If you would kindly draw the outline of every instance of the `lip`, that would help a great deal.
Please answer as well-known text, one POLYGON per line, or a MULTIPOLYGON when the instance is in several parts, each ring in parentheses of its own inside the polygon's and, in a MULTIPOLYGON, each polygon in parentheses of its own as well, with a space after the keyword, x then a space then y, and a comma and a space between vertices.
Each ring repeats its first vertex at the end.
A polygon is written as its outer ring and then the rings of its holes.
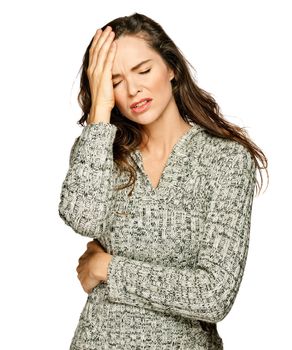
POLYGON ((132 108, 139 103, 146 101, 150 101, 153 99, 149 98, 144 98, 139 101, 136 101, 130 105, 130 108, 132 108))
POLYGON ((149 110, 151 106, 152 100, 147 100, 147 102, 141 106, 139 107, 134 108, 136 107, 134 107, 130 110, 132 110, 132 113, 136 114, 140 114, 145 112, 149 110))

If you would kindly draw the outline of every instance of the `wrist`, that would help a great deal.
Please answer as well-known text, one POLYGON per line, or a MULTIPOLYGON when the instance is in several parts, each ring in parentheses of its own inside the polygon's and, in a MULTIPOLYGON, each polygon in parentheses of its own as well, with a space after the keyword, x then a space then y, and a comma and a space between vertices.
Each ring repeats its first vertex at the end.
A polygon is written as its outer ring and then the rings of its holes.
POLYGON ((109 123, 110 123, 111 113, 111 109, 110 109, 106 107, 98 107, 90 111, 90 112, 87 119, 87 124, 91 124, 100 122, 109 123))

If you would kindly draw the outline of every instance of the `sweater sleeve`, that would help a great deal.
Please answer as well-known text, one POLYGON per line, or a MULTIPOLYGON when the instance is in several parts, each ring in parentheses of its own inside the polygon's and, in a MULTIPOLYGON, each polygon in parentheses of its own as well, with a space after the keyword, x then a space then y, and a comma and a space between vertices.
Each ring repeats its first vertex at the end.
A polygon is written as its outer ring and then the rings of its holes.
POLYGON ((94 124, 89 124, 84 127, 80 136, 76 138, 70 152, 69 167, 68 171, 62 184, 58 211, 60 216, 64 221, 68 225, 76 232, 82 235, 93 237, 96 232, 103 230, 103 226, 106 218, 109 213, 113 196, 113 143, 117 129, 115 125, 108 123, 101 122, 94 124))
POLYGON ((122 303, 193 319, 216 323, 222 320, 229 312, 234 302, 242 279, 248 251, 252 205, 256 178, 255 173, 255 162, 247 151, 234 152, 231 156, 218 156, 212 164, 212 171, 208 184, 209 197, 203 234, 200 240, 198 259, 193 268, 183 268, 169 267, 131 259, 121 256, 113 256, 108 268, 107 288, 109 301, 115 303, 122 303))

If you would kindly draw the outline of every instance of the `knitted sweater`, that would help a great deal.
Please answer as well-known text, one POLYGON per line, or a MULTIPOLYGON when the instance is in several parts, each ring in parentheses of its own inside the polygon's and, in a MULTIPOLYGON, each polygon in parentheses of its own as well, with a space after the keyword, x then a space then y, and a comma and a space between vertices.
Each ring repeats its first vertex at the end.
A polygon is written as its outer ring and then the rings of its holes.
POLYGON ((113 187, 127 182, 129 173, 120 173, 113 159, 113 144, 117 129, 116 125, 101 122, 84 126, 80 136, 76 138, 70 153, 69 169, 62 184, 59 207, 59 215, 76 233, 98 240, 107 252, 113 255, 108 268, 108 281, 99 283, 88 296, 72 339, 70 350, 121 349, 146 349, 223 350, 223 342, 217 331, 216 323, 225 318, 234 303, 243 275, 248 251, 252 204, 256 179, 255 172, 255 163, 247 149, 238 142, 212 135, 203 127, 190 121, 191 127, 175 144, 170 154, 157 187, 153 187, 144 169, 140 150, 133 151, 129 158, 137 167, 137 179, 132 195, 128 196, 129 188, 117 191, 113 187))

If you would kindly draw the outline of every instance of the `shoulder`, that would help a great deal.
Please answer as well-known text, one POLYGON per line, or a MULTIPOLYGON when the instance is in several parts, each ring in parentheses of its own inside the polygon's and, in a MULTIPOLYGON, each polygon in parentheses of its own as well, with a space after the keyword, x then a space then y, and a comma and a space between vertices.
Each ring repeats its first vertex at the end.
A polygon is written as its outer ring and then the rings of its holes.
POLYGON ((226 138, 219 137, 211 134, 204 129, 200 134, 200 141, 202 153, 201 154, 201 162, 207 166, 211 166, 213 168, 220 167, 221 169, 233 167, 235 166, 241 168, 254 170, 255 166, 255 162, 253 157, 247 147, 237 141, 226 138))

